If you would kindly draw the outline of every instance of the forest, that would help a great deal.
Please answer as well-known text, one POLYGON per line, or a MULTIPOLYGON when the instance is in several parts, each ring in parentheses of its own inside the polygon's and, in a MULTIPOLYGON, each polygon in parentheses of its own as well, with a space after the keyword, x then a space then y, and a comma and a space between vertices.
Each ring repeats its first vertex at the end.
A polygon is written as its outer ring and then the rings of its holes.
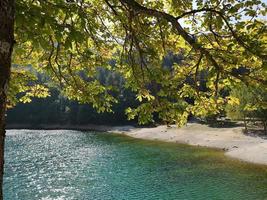
MULTIPOLYGON (((125 110, 130 107, 136 107, 141 104, 136 98, 136 93, 124 87, 125 85, 125 81, 123 77, 114 71, 99 67, 98 72, 95 78, 103 85, 116 87, 120 89, 112 94, 118 99, 118 103, 114 104, 112 108, 112 112, 108 112, 100 113, 89 104, 80 104, 76 101, 70 100, 60 93, 60 88, 55 86, 49 78, 49 77, 44 74, 38 73, 37 71, 33 72, 37 78, 37 79, 28 84, 36 84, 47 85, 49 88, 49 96, 42 98, 34 97, 28 100, 30 102, 23 102, 23 96, 25 92, 15 94, 13 98, 16 103, 8 109, 7 116, 7 121, 8 127, 12 127, 12 125, 16 125, 15 127, 26 127, 30 125, 34 128, 37 128, 41 125, 74 125, 99 124, 106 125, 114 125, 131 124, 138 125, 138 120, 128 120, 125 110)), ((171 52, 169 52, 164 58, 162 62, 162 67, 169 70, 176 64, 181 63, 182 55, 176 55, 171 52)), ((163 123, 155 114, 154 118, 157 123, 163 123)), ((34 71, 34 69, 29 65, 29 70, 34 71)))
MULTIPOLYGON (((81 104, 75 100, 70 100, 60 93, 60 88, 56 88, 51 81, 46 75, 35 72, 38 83, 49 87, 49 96, 44 98, 33 97, 28 103, 21 102, 25 93, 15 93, 14 100, 18 99, 16 105, 11 107, 7 113, 7 123, 9 126, 16 125, 15 127, 29 127, 36 128, 41 127, 52 125, 77 125, 95 124, 96 125, 124 125, 129 124, 138 125, 138 120, 128 120, 125 111, 129 108, 140 106, 140 102, 136 97, 136 93, 128 89, 124 88, 125 82, 124 78, 119 74, 107 69, 99 67, 96 78, 102 85, 116 87, 120 89, 112 94, 119 100, 112 107, 112 112, 108 112, 100 113, 89 104, 81 104)), ((213 123, 215 124, 217 119, 223 118, 233 121, 243 121, 245 125, 252 123, 259 122, 256 127, 263 130, 267 133, 266 127, 267 125, 267 110, 263 107, 257 106, 260 101, 267 102, 267 93, 263 89, 244 85, 241 85, 236 88, 231 89, 224 89, 221 97, 226 98, 230 96, 235 97, 240 102, 233 104, 228 104, 218 113, 212 113, 202 118, 198 118, 193 115, 188 116, 187 120, 194 119, 200 122, 213 123)), ((173 65, 182 63, 183 55, 175 55, 170 51, 162 61, 162 67, 166 70, 172 70, 173 65)), ((153 121, 146 125, 165 124, 168 122, 160 120, 156 112, 153 116, 153 121)), ((200 82, 201 91, 207 91, 205 77, 203 72, 200 82)), ((248 71, 245 67, 235 70, 235 73, 240 74, 248 71)), ((195 83, 189 75, 186 82, 192 86, 195 83)), ((195 99, 187 98, 186 102, 193 104, 195 99)), ((30 67, 32 71, 34 69, 30 67)), ((31 84, 37 84, 33 82, 31 84)))

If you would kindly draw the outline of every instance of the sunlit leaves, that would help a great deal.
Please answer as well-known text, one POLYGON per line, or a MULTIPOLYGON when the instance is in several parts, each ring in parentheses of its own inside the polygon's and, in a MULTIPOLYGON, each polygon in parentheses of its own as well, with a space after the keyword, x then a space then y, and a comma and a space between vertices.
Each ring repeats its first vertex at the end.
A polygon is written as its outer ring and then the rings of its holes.
POLYGON ((266 121, 267 119, 267 94, 266 89, 259 87, 255 85, 247 86, 243 84, 240 84, 233 88, 230 94, 230 99, 226 109, 227 114, 231 119, 240 120, 248 118, 256 118, 262 119, 266 121))
POLYGON ((33 97, 34 98, 45 98, 49 96, 50 96, 50 94, 48 90, 48 87, 44 85, 38 84, 38 81, 36 75, 27 68, 22 69, 21 67, 16 66, 12 71, 11 76, 11 80, 8 93, 8 106, 9 108, 13 107, 18 103, 20 102, 25 103, 30 103, 33 97))
MULTIPOLYGON (((97 79, 99 67, 118 73, 125 81, 123 86, 129 88, 136 93, 136 98, 140 103, 140 107, 130 108, 126 111, 130 120, 137 117, 142 124, 153 122, 155 114, 163 121, 172 123, 183 124, 191 114, 202 117, 222 112, 227 104, 233 106, 238 104, 238 97, 226 94, 236 84, 242 82, 260 87, 266 87, 267 76, 266 63, 267 48, 266 43, 266 21, 257 16, 266 13, 266 5, 259 0, 246 0, 242 1, 228 0, 223 1, 215 0, 186 0, 136 1, 150 10, 147 14, 128 6, 124 1, 112 0, 89 0, 68 2, 61 0, 36 1, 24 0, 17 0, 16 29, 15 33, 17 43, 13 60, 15 64, 23 66, 30 64, 38 71, 47 74, 55 86, 61 89, 63 94, 70 99, 85 103, 92 104, 99 112, 112 111, 112 104, 117 102, 112 92, 120 89, 117 84, 105 84, 97 79), (151 14, 151 10, 167 13, 177 18, 186 34, 191 38, 190 42, 165 18, 151 14), (170 65, 164 65, 164 59, 169 56, 171 61, 170 65)), ((33 87, 22 101, 27 102, 33 93, 39 95, 33 87)), ((45 89, 36 86, 41 93, 46 94, 45 89)), ((26 91, 30 88, 17 89, 13 91, 26 91)), ((28 85, 28 81, 21 85, 28 85)))
POLYGON ((30 103, 33 97, 40 98, 45 98, 49 96, 50 96, 48 89, 48 88, 42 85, 36 84, 38 85, 29 86, 27 92, 26 90, 25 95, 20 98, 19 101, 23 103, 30 103))

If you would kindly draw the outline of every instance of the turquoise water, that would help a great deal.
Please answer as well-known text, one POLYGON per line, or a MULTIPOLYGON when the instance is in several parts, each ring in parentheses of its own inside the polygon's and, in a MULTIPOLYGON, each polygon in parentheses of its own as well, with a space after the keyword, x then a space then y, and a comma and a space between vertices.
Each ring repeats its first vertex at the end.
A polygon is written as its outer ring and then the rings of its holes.
POLYGON ((244 163, 224 157, 222 152, 203 148, 190 147, 190 146, 140 140, 122 136, 108 134, 62 130, 44 131, 22 130, 13 130, 7 132, 6 143, 6 155, 4 185, 4 200, 33 200, 37 199, 48 200, 125 200, 221 200, 262 200, 267 199, 267 167, 244 163))

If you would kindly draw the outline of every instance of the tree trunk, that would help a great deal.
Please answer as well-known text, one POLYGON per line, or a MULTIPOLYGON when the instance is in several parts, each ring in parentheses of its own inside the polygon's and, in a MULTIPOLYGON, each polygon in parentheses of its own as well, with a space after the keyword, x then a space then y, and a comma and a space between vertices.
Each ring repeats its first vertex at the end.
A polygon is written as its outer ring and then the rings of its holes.
POLYGON ((14 40, 14 12, 15 14, 14 5, 14 0, 0 0, 0 200, 4 199, 3 198, 3 183, 4 161, 4 151, 5 129, 5 114, 6 110, 7 92, 8 84, 10 77, 11 60, 11 56, 13 48, 14 40))
POLYGON ((244 119, 245 132, 246 133, 248 133, 247 125, 246 116, 244 119))
POLYGON ((267 121, 263 120, 264 132, 267 136, 267 121))

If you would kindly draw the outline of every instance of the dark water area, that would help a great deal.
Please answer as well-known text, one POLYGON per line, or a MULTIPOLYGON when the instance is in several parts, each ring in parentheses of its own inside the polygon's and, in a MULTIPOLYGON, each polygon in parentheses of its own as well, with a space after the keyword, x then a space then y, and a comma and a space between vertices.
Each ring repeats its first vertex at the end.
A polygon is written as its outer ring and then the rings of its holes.
POLYGON ((4 200, 11 200, 75 200, 177 200, 267 200, 267 167, 245 163, 225 157, 222 152, 205 148, 190 147, 192 146, 140 140, 118 135, 101 133, 64 130, 9 130, 7 133, 5 149, 6 156, 4 182, 4 200))

